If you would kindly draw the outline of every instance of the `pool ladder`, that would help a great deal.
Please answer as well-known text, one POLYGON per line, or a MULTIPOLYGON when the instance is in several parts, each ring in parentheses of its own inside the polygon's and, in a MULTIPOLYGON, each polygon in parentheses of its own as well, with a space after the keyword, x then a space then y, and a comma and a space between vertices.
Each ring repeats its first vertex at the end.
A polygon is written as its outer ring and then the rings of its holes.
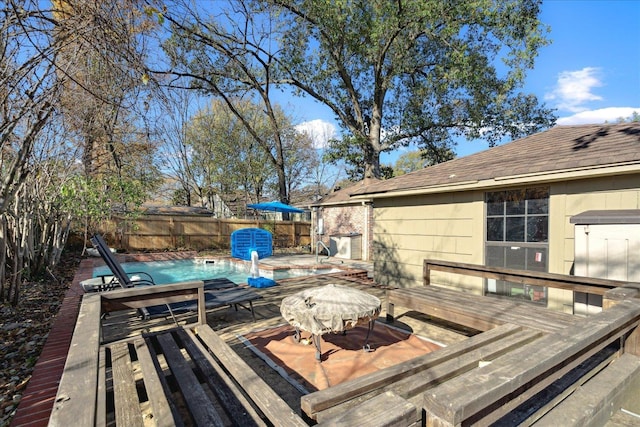
POLYGON ((320 240, 319 240, 316 245, 316 263, 320 263, 321 261, 328 260, 330 257, 330 249, 320 240), (327 257, 320 261, 319 260, 319 247, 321 246, 325 249, 327 253, 327 257))

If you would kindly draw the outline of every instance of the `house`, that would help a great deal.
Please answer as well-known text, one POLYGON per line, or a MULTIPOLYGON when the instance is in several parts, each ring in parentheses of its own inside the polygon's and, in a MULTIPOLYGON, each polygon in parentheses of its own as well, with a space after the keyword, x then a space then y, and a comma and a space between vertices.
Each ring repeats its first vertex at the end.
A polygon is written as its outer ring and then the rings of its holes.
MULTIPOLYGON (((585 217, 601 223, 610 218, 618 227, 640 223, 640 122, 608 125, 559 126, 473 155, 456 159, 395 178, 374 183, 352 191, 350 199, 371 202, 373 207, 373 257, 376 282, 385 285, 404 287, 422 285, 423 259, 432 259, 567 274, 587 271, 575 263, 585 261, 575 253, 584 253, 584 247, 576 247, 575 230, 585 217)), ((527 287, 521 284, 442 274, 436 283, 472 292, 518 298, 566 312, 578 312, 578 301, 582 310, 598 309, 599 300, 563 290, 527 287)), ((622 230, 615 235, 620 242, 615 251, 619 259, 598 261, 625 264, 612 279, 640 281, 640 234, 622 230)), ((604 268, 596 275, 607 276, 608 269, 604 268)))
POLYGON ((329 249, 330 256, 341 258, 371 260, 373 234, 373 210, 370 200, 364 198, 354 199, 350 197, 352 193, 359 190, 365 186, 378 181, 367 179, 345 188, 337 188, 316 202, 310 204, 312 229, 312 245, 313 251, 324 246, 329 249))

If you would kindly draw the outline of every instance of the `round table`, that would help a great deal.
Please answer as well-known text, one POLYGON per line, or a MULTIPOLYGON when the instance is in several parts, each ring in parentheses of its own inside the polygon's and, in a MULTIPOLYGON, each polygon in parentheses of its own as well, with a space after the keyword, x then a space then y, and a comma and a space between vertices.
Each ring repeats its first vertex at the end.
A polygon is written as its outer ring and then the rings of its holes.
POLYGON ((296 328, 295 337, 296 341, 300 341, 300 330, 310 332, 316 349, 316 359, 321 361, 320 337, 327 333, 344 333, 348 330, 362 324, 368 324, 368 330, 363 347, 364 351, 370 351, 368 339, 381 310, 381 303, 379 298, 354 288, 342 285, 330 284, 325 286, 302 290, 282 300, 280 311, 285 320, 296 328))

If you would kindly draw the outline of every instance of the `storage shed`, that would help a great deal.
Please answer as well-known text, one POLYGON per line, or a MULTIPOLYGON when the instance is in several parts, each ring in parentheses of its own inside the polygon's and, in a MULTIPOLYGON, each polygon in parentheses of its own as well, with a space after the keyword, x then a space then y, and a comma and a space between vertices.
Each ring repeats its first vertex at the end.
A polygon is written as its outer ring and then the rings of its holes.
MULTIPOLYGON (((569 219, 575 228, 575 258, 574 275, 581 276, 617 280, 640 282, 640 209, 628 210, 589 210, 573 216, 569 219)), ((592 295, 576 292, 574 306, 574 312, 582 314, 591 314, 602 310, 602 298, 596 295, 592 295)))

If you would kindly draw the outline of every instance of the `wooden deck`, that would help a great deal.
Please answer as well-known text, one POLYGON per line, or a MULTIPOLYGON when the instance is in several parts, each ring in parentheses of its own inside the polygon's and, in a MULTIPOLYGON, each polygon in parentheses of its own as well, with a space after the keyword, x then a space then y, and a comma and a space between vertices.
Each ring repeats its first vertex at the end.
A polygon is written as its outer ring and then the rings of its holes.
POLYGON ((438 286, 428 286, 424 287, 388 290, 387 295, 388 308, 387 315, 388 321, 393 322, 393 306, 397 305, 421 312, 428 313, 433 317, 442 319, 480 331, 486 331, 504 324, 513 324, 545 332, 553 332, 561 330, 575 323, 578 318, 572 315, 549 310, 543 307, 533 305, 529 303, 489 297, 456 291, 438 286))
MULTIPOLYGON (((426 425, 439 426, 502 423, 518 424, 519 420, 544 425, 560 413, 572 414, 579 422, 568 421, 563 425, 583 425, 598 419, 606 419, 610 426, 640 420, 616 409, 625 406, 637 411, 637 403, 629 403, 629 390, 640 390, 640 359, 637 355, 637 327, 640 320, 640 304, 636 287, 618 288, 611 293, 617 301, 608 300, 606 311, 594 319, 581 319, 537 307, 532 312, 529 305, 510 302, 429 286, 399 291, 376 286, 362 273, 353 276, 329 275, 282 280, 275 288, 254 289, 263 297, 254 303, 255 322, 249 311, 220 308, 206 312, 206 322, 212 331, 269 386, 295 413, 308 418, 309 423, 333 422, 337 425, 352 425, 354 420, 377 419, 376 414, 387 411, 386 401, 399 408, 392 425, 426 425), (383 302, 383 319, 389 295, 395 295, 392 315, 395 325, 445 344, 447 348, 355 380, 304 396, 243 344, 238 337, 247 332, 281 325, 280 302, 285 297, 306 288, 325 285, 329 283, 353 286, 379 297, 383 302), (590 378, 595 378, 600 385, 598 394, 590 389, 590 378), (593 405, 587 415, 581 404, 593 405), (417 304, 421 294, 429 303, 417 304)), ((153 336, 160 331, 176 328, 171 319, 141 320, 134 309, 114 312, 103 321, 102 341, 116 343, 133 339, 142 332, 153 336)), ((186 315, 179 318, 180 325, 197 320, 195 316, 186 315)))

